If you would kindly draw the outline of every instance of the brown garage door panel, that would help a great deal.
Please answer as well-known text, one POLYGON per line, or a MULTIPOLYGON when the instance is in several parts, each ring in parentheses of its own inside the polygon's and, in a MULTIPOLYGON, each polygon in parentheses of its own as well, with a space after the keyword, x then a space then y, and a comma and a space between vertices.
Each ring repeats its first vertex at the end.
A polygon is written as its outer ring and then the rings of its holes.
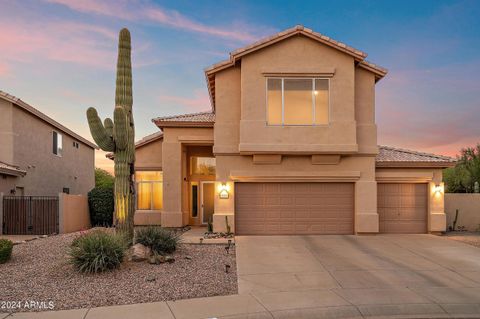
POLYGON ((259 235, 274 234, 353 234, 354 196, 354 187, 352 183, 236 183, 235 190, 236 206, 235 213, 237 234, 255 234, 259 235))
POLYGON ((377 197, 378 201, 377 206, 379 217, 379 229, 381 233, 425 233, 427 230, 427 212, 428 188, 427 184, 387 183, 379 183, 377 197))

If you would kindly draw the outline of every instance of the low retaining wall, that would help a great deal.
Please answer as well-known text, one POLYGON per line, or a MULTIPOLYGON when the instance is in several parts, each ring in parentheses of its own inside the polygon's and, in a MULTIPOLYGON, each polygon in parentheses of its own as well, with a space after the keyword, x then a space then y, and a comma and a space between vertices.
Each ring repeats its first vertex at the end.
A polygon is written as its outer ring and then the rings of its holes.
POLYGON ((457 226, 464 226, 467 230, 472 231, 476 231, 480 230, 480 194, 466 193, 446 193, 444 198, 445 206, 445 212, 447 216, 447 225, 452 227, 455 217, 455 213, 458 208, 459 211, 457 222, 457 226))
POLYGON ((59 193, 59 233, 69 233, 81 230, 91 228, 88 201, 87 197, 83 195, 71 195, 63 193, 59 193))

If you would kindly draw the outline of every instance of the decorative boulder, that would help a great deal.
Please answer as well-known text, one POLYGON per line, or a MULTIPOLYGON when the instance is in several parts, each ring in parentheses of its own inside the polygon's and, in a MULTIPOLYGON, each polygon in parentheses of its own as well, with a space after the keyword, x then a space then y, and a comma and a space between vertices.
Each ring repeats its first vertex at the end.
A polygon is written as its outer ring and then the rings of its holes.
POLYGON ((151 249, 139 243, 137 243, 130 248, 130 258, 128 258, 132 261, 139 262, 147 260, 150 257, 151 253, 151 249))

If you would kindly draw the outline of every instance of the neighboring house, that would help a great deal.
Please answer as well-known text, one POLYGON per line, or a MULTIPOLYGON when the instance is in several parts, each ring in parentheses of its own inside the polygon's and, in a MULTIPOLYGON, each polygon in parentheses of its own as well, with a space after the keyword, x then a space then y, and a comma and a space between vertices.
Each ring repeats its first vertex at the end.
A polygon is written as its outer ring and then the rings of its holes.
POLYGON ((226 222, 238 234, 345 234, 368 233, 423 233, 444 231, 446 227, 442 178, 442 169, 453 165, 454 160, 448 157, 377 145, 377 129, 375 121, 375 84, 387 74, 386 70, 365 60, 365 53, 301 26, 297 26, 231 53, 228 60, 214 65, 205 71, 212 109, 208 112, 156 118, 152 121, 163 131, 147 137, 137 143, 136 164, 137 199, 136 224, 161 224, 168 227, 204 224, 212 220, 215 231, 226 231, 226 222))
POLYGON ((94 152, 96 145, 90 142, 16 97, 0 91, 0 193, 6 195, 27 196, 52 196, 62 192, 73 194, 81 194, 86 195, 94 186, 94 152))

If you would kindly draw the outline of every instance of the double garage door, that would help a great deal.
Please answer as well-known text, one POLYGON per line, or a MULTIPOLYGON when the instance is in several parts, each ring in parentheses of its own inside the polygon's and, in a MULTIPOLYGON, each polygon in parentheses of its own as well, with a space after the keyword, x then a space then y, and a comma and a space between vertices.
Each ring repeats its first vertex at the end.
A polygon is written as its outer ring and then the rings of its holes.
MULTIPOLYGON (((235 230, 238 235, 273 235, 318 234, 354 234, 354 183, 235 183, 235 230)), ((425 233, 427 229, 427 184, 383 184, 378 183, 378 195, 377 193, 380 233, 425 233)))
POLYGON ((235 212, 235 230, 238 235, 313 234, 352 234, 354 230, 354 183, 235 183, 235 192, 236 205, 235 212))

